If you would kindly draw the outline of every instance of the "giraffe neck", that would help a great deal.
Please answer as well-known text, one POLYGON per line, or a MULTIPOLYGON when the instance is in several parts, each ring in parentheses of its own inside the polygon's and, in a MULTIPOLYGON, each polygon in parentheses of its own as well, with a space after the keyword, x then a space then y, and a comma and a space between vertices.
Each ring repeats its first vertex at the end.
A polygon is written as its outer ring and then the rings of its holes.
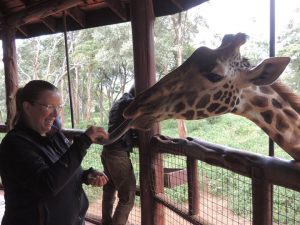
POLYGON ((295 159, 300 161, 300 122, 299 118, 300 106, 300 98, 293 94, 286 86, 279 82, 278 82, 270 86, 256 87, 244 89, 242 93, 241 92, 240 102, 234 114, 240 115, 249 119, 259 126, 268 136, 295 159))

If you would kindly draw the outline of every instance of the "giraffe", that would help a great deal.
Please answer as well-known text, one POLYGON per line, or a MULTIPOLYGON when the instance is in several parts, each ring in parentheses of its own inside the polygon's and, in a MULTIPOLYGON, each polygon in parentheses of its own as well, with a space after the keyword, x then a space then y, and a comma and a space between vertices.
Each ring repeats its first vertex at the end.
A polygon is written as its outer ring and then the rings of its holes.
MULTIPOLYGON (((266 59, 255 67, 250 64, 249 60, 240 55, 240 46, 246 42, 248 36, 242 32, 235 35, 225 35, 220 46, 215 49, 200 47, 179 67, 165 76, 153 86, 140 93, 136 97, 124 111, 123 115, 127 120, 120 126, 121 130, 132 128, 146 130, 154 123, 168 119, 174 119, 197 120, 227 113, 231 113, 242 116, 252 121, 257 125, 274 141, 296 160, 300 160, 300 98, 291 92, 289 88, 277 79, 283 72, 290 61, 290 57, 273 57, 266 59)), ((115 136, 114 132, 111 137, 115 136)))

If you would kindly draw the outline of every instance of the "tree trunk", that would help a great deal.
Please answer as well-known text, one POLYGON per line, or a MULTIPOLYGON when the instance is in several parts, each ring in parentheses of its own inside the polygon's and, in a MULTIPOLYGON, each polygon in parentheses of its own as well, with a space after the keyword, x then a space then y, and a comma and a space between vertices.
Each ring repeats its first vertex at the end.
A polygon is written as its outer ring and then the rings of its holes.
POLYGON ((85 108, 86 106, 86 120, 89 121, 90 121, 91 117, 92 99, 92 90, 91 92, 92 86, 92 79, 91 74, 89 71, 87 74, 87 83, 86 88, 87 102, 85 108))
MULTIPOLYGON (((182 13, 180 13, 177 15, 172 16, 173 25, 175 30, 175 46, 177 47, 176 50, 176 55, 177 67, 179 67, 182 63, 183 59, 182 61, 183 35, 183 28, 184 24, 182 20, 182 13)), ((187 132, 185 124, 185 121, 181 119, 179 119, 177 120, 179 137, 184 138, 187 136, 187 132)))

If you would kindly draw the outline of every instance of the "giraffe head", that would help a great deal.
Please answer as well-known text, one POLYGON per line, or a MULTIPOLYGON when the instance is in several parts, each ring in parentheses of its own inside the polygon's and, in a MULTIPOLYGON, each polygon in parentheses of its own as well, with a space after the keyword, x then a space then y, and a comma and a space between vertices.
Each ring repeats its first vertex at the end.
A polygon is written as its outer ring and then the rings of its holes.
POLYGON ((280 57, 268 58, 255 67, 250 65, 249 61, 240 55, 240 46, 246 42, 247 36, 241 32, 235 35, 225 35, 220 46, 215 49, 210 49, 206 47, 200 47, 179 67, 164 77, 153 86, 137 95, 133 102, 124 110, 124 117, 131 120, 131 127, 138 129, 149 129, 153 123, 172 118, 177 119, 195 120, 237 111, 243 96, 243 92, 247 89, 255 88, 258 86, 264 86, 272 84, 280 75, 284 71, 290 60, 288 57, 280 57))

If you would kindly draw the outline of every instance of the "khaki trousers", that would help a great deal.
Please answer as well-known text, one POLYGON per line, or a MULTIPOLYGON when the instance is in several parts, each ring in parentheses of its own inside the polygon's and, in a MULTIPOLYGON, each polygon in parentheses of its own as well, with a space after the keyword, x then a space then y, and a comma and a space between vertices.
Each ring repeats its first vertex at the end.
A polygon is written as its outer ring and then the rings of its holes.
POLYGON ((128 217, 134 205, 136 188, 136 181, 131 161, 128 152, 123 151, 109 150, 102 151, 101 160, 104 167, 104 173, 108 176, 109 180, 107 184, 103 187, 102 210, 102 225, 125 225, 128 219, 128 217), (116 194, 117 192, 118 201, 115 209, 113 213, 113 206, 116 199, 116 194))

